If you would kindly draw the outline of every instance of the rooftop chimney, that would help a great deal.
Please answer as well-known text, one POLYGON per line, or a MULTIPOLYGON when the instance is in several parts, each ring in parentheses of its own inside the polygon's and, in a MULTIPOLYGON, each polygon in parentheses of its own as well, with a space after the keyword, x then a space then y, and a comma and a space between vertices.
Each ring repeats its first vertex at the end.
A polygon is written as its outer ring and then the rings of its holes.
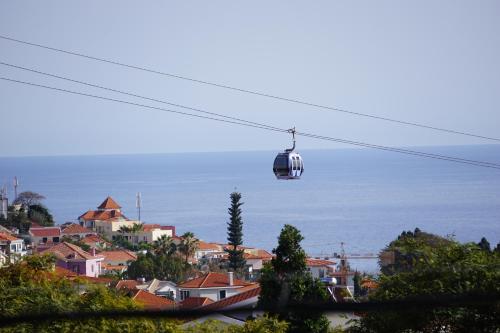
POLYGON ((229 286, 233 286, 234 285, 233 272, 228 272, 229 284, 229 286))

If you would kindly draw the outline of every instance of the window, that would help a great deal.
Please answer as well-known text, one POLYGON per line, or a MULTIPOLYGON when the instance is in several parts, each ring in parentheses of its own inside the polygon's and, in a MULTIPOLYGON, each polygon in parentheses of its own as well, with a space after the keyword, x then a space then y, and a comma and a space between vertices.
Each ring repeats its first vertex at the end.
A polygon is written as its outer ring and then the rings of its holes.
POLYGON ((91 265, 91 272, 94 272, 94 265, 91 265))
POLYGON ((226 298, 226 290, 220 290, 219 293, 219 299, 223 299, 226 298))
POLYGON ((186 290, 182 290, 181 293, 181 300, 183 300, 190 297, 190 292, 186 290))
POLYGON ((46 243, 47 241, 47 237, 43 237, 42 240, 43 243, 46 243))
POLYGON ((53 241, 54 243, 58 243, 59 241, 59 237, 53 237, 53 241))

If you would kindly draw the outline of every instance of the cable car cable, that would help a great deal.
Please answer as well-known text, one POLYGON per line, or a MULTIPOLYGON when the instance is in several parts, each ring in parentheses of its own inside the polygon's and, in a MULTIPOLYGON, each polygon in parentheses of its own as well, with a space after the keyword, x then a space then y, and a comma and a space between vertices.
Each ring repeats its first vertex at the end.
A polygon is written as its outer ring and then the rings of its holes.
MULTIPOLYGON (((227 123, 262 129, 276 132, 287 133, 288 129, 275 129, 269 126, 260 126, 247 123, 205 116, 179 111, 178 111, 152 106, 96 95, 59 88, 4 77, 0 77, 0 80, 52 90, 75 95, 79 95, 104 100, 150 109, 167 112, 204 119, 212 120, 227 123)), ((390 147, 360 142, 341 139, 302 132, 296 132, 297 135, 322 140, 337 142, 347 144, 382 150, 423 157, 430 158, 471 165, 496 169, 500 169, 500 164, 459 158, 436 154, 432 154, 410 150, 390 147)))
POLYGON ((407 121, 400 120, 374 115, 351 111, 344 109, 313 103, 296 99, 288 98, 241 88, 192 78, 138 66, 88 55, 81 53, 69 51, 40 44, 21 40, 6 36, 0 35, 1 39, 62 53, 85 58, 92 60, 115 65, 169 77, 188 81, 200 84, 217 87, 268 98, 308 106, 325 110, 347 113, 352 115, 364 117, 411 126, 423 128, 438 131, 478 138, 500 142, 499 138, 490 137, 482 135, 428 125, 407 121))
MULTIPOLYGON (((127 92, 86 82, 65 77, 20 66, 2 62, 0 62, 1 65, 3 65, 39 74, 64 80, 71 82, 89 86, 125 95, 161 103, 170 105, 195 111, 220 117, 247 123, 255 125, 259 127, 265 127, 282 132, 290 132, 290 130, 286 130, 273 126, 261 123, 249 121, 242 119, 200 109, 174 103, 154 98, 142 96, 135 93, 127 92)), ((297 135, 319 139, 338 142, 351 145, 359 145, 370 148, 393 151, 398 150, 398 152, 407 153, 411 151, 412 155, 425 156, 432 155, 441 159, 442 155, 407 150, 398 148, 381 146, 377 145, 359 142, 316 135, 313 134, 296 132, 297 135)), ((452 157, 452 158, 475 163, 478 161, 452 157)), ((481 163, 493 165, 497 165, 496 163, 482 162, 481 163)))

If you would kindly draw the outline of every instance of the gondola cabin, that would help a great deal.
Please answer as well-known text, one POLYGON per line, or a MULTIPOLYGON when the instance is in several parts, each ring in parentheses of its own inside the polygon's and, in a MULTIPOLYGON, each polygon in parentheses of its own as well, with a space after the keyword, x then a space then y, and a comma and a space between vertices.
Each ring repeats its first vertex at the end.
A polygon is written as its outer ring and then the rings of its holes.
POLYGON ((303 161, 300 155, 293 151, 290 152, 286 151, 283 153, 279 153, 274 160, 273 171, 277 179, 287 180, 292 179, 299 179, 302 174, 304 170, 303 161))

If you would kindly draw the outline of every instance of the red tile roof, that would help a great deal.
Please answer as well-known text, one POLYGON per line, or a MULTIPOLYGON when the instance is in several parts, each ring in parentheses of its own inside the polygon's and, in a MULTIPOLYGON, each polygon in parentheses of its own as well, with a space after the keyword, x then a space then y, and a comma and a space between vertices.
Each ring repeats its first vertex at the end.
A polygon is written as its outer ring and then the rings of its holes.
POLYGON ((197 250, 204 251, 212 250, 215 251, 220 251, 221 249, 219 245, 215 243, 208 243, 203 241, 199 241, 198 244, 197 250))
POLYGON ((255 297, 257 302, 261 289, 260 285, 256 284, 250 289, 233 296, 226 298, 205 306, 201 309, 208 311, 215 311, 224 309, 230 306, 234 306, 238 303, 248 300, 255 297))
POLYGON ((21 240, 7 233, 0 233, 0 240, 6 241, 10 241, 21 240))
MULTIPOLYGON (((225 287, 229 287, 229 279, 228 274, 210 272, 205 275, 201 277, 197 278, 181 283, 178 287, 183 288, 210 288, 225 287)), ((232 287, 241 287, 250 285, 250 283, 234 278, 232 287)))
POLYGON ((336 264, 335 262, 327 260, 317 259, 310 258, 306 258, 306 266, 314 267, 325 266, 331 266, 336 264))
POLYGON ((150 231, 156 229, 161 229, 161 226, 158 224, 143 224, 143 230, 146 231, 150 231))
POLYGON ((29 229, 29 233, 36 237, 56 237, 61 235, 61 231, 59 227, 43 227, 41 228, 31 228, 29 229))
POLYGON ((180 304, 181 309, 188 310, 196 309, 209 304, 214 303, 214 301, 207 297, 189 297, 182 301, 180 304))
POLYGON ((91 234, 95 233, 93 231, 78 224, 70 224, 70 225, 66 227, 62 230, 62 234, 70 235, 73 234, 91 234))
POLYGON ((104 262, 113 261, 127 261, 131 260, 133 261, 137 260, 137 255, 134 253, 130 251, 126 250, 114 250, 112 251, 103 251, 98 254, 102 255, 104 258, 104 262))
POLYGON ((115 218, 122 218, 127 219, 121 212, 116 210, 100 211, 94 211, 90 210, 80 216, 79 219, 90 220, 104 220, 102 221, 109 220, 115 218))
POLYGON ((91 246, 95 245, 97 243, 104 243, 110 246, 112 245, 111 243, 105 240, 98 235, 88 235, 82 239, 81 238, 81 242, 91 246))
POLYGON ((166 298, 158 296, 143 290, 138 290, 132 298, 137 302, 143 305, 145 310, 162 310, 173 309, 175 306, 175 302, 166 298))
POLYGON ((51 247, 43 251, 45 253, 51 253, 55 254, 57 258, 64 259, 79 259, 90 260, 103 258, 99 256, 94 256, 84 250, 78 246, 67 242, 63 242, 51 247))
POLYGON ((137 288, 138 282, 135 280, 121 280, 119 281, 118 281, 115 287, 116 289, 120 290, 124 289, 131 290, 136 290, 137 288))
POLYGON ((98 207, 98 209, 119 209, 121 208, 109 195, 98 207))

